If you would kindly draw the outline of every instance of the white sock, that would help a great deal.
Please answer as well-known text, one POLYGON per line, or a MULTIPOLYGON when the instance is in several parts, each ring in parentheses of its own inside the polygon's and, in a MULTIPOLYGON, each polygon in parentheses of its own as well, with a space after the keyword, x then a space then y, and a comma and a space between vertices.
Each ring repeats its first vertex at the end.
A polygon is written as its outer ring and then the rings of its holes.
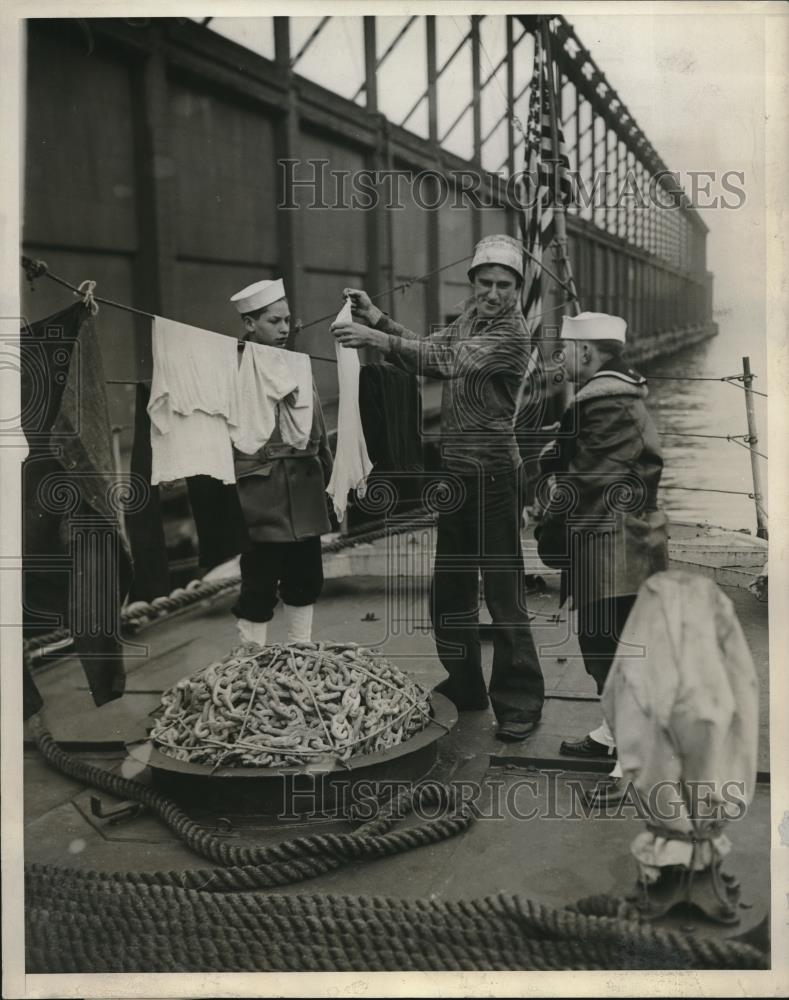
POLYGON ((283 603, 287 626, 287 643, 310 642, 311 638, 314 605, 298 606, 292 606, 283 603))
POLYGON ((239 617, 236 622, 238 630, 243 641, 257 643, 262 646, 266 646, 268 622, 253 622, 239 617))
POLYGON ((614 748, 616 744, 614 735, 610 727, 605 719, 603 719, 600 726, 589 733, 590 737, 597 742, 604 745, 610 749, 614 748))

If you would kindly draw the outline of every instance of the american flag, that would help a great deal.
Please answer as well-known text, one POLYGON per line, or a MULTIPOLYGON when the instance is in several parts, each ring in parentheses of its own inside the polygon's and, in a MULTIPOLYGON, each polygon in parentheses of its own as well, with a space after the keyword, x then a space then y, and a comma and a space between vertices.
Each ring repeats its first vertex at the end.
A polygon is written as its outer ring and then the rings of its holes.
POLYGON ((525 176, 521 188, 524 193, 524 211, 521 215, 522 234, 525 247, 534 256, 526 260, 526 277, 523 288, 522 308, 533 337, 539 339, 541 326, 543 270, 538 263, 556 236, 554 206, 557 200, 566 206, 572 199, 572 187, 569 175, 569 163, 560 122, 557 122, 559 151, 557 156, 553 148, 549 96, 549 68, 539 32, 535 32, 534 67, 530 89, 529 113, 525 138, 525 176))

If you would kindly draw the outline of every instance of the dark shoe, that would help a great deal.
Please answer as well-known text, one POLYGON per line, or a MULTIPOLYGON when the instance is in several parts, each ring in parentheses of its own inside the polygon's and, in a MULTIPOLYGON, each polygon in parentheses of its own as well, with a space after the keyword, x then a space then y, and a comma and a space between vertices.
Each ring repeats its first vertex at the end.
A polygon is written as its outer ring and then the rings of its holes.
POLYGON ((441 694, 450 700, 454 704, 458 711, 481 711, 487 709, 489 705, 489 699, 487 693, 483 691, 472 697, 462 696, 455 691, 450 684, 450 679, 448 678, 435 686, 434 691, 441 694))
POLYGON ((599 743, 587 734, 583 739, 575 741, 567 740, 561 742, 560 749, 560 753, 564 755, 585 758, 609 757, 616 758, 616 748, 610 748, 604 744, 599 743))
POLYGON ((613 779, 609 778, 599 782, 591 789, 584 792, 588 805, 613 805, 621 803, 628 796, 628 783, 619 778, 613 779))
POLYGON ((540 719, 530 720, 531 721, 503 723, 499 725, 496 734, 496 739, 506 742, 516 742, 521 741, 529 737, 534 731, 539 723, 540 719))

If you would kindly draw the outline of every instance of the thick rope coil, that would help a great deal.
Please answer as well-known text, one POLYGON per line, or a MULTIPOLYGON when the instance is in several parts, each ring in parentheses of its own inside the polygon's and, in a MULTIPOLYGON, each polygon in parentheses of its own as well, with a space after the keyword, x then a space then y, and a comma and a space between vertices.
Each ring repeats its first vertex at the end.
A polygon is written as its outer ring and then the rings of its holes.
POLYGON ((141 879, 151 879, 159 884, 208 888, 214 891, 271 887, 308 879, 342 867, 355 860, 385 857, 453 837, 473 823, 473 814, 467 806, 460 804, 454 788, 436 783, 425 784, 412 791, 403 790, 373 819, 349 834, 324 834, 305 836, 267 846, 233 844, 200 826, 171 801, 149 786, 84 762, 65 752, 58 746, 37 715, 31 727, 40 752, 53 767, 76 780, 124 799, 140 802, 156 815, 194 852, 223 868, 174 872, 141 873, 141 879), (443 814, 416 827, 391 831, 395 818, 410 812, 418 803, 439 807, 443 814))
POLYGON ((69 777, 148 806, 193 850, 228 867, 174 872, 97 872, 34 864, 25 867, 27 972, 68 972, 522 970, 544 971, 626 969, 766 969, 768 957, 749 945, 679 934, 636 921, 624 901, 601 896, 580 900, 573 909, 557 910, 520 897, 502 894, 477 900, 399 899, 376 896, 268 894, 259 889, 290 883, 337 869, 354 859, 381 857, 452 836, 469 827, 472 815, 460 808, 452 788, 437 784, 423 786, 416 794, 447 809, 448 815, 415 828, 388 832, 404 808, 416 805, 413 793, 396 796, 374 819, 351 834, 301 837, 266 848, 230 845, 191 821, 177 806, 147 786, 80 761, 60 750, 37 717, 34 726, 37 743, 46 760, 69 777))
POLYGON ((680 935, 635 922, 589 916, 543 906, 516 896, 500 895, 462 903, 328 895, 271 895, 259 892, 222 894, 164 886, 139 886, 129 874, 112 883, 95 878, 99 874, 34 865, 26 872, 28 971, 214 971, 497 970, 765 968, 766 956, 749 946, 680 935), (109 935, 114 944, 110 950, 103 944, 109 935), (97 891, 97 884, 111 887, 111 891, 97 891))

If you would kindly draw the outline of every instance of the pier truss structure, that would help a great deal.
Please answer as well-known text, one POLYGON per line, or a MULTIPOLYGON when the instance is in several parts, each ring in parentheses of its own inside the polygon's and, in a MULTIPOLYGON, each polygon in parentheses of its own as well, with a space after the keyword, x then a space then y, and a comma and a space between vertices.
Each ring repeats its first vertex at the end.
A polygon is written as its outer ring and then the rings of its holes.
MULTIPOLYGON (((397 320, 420 330, 453 317, 466 291, 466 259, 476 239, 489 232, 520 233, 520 213, 511 196, 514 176, 523 169, 534 46, 533 17, 471 16, 262 18, 40 19, 27 21, 27 72, 24 253, 47 261, 51 270, 74 280, 95 279, 98 292, 144 310, 222 332, 238 332, 228 299, 238 288, 262 277, 284 275, 294 316, 304 324, 297 347, 312 354, 319 391, 329 401, 336 392, 334 352, 326 318, 336 313, 342 286, 365 286, 397 320)), ((569 250, 582 308, 621 314, 628 322, 634 360, 666 353, 712 334, 712 279, 705 262, 706 226, 568 21, 550 17, 563 136, 581 194, 566 214, 569 250), (647 201, 621 193, 631 187, 632 177, 647 201)), ((150 373, 149 330, 139 316, 112 312, 113 337, 105 357, 114 419, 127 424, 135 381, 150 373)), ((34 318, 63 307, 62 289, 39 283, 35 292, 24 288, 23 311, 34 318)), ((545 281, 546 330, 561 317, 563 292, 545 281)))

